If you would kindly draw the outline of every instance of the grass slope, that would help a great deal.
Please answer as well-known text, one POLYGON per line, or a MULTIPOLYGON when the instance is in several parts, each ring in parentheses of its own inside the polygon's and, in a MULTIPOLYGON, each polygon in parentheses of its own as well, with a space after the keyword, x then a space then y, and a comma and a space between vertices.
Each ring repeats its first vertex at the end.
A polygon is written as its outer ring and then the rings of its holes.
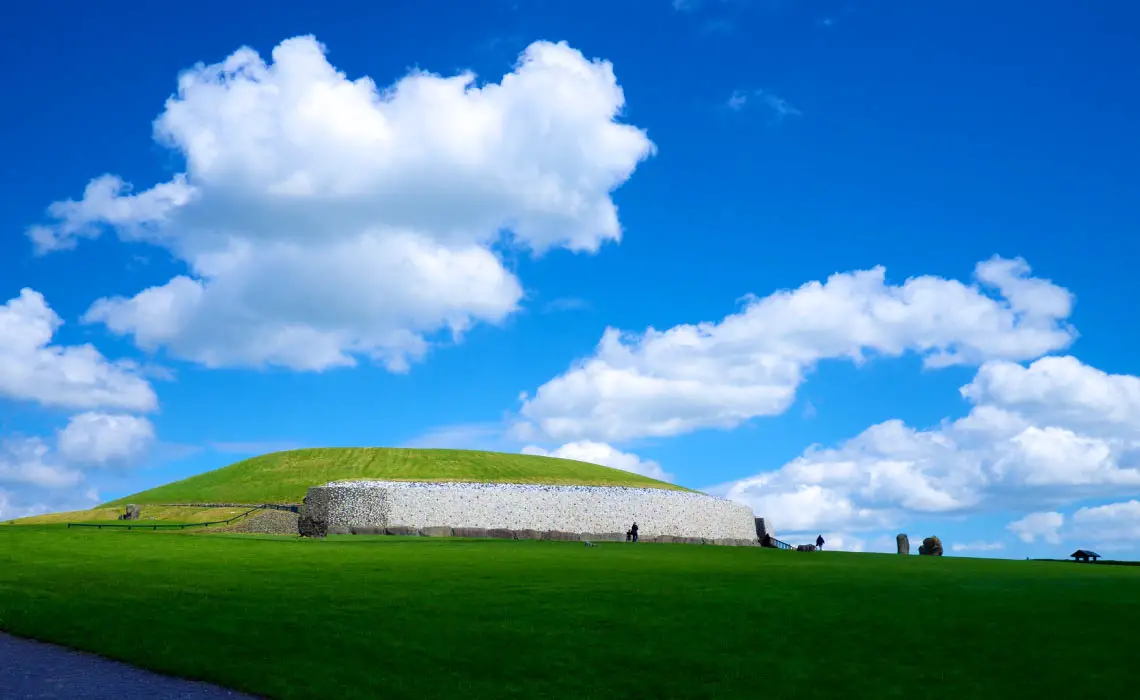
POLYGON ((747 548, 609 544, 590 549, 574 543, 344 537, 318 541, 266 537, 65 530, 58 526, 0 527, 0 629, 85 649, 161 671, 216 682, 273 698, 780 698, 955 699, 1132 697, 1140 658, 1134 635, 1140 624, 1140 569, 1037 562, 793 552, 747 548))
MULTIPOLYGON (((194 523, 222 521, 247 511, 247 508, 200 508, 176 506, 158 506, 149 505, 140 507, 140 520, 130 524, 143 524, 152 520, 169 524, 176 523, 194 523)), ((21 525, 32 525, 66 523, 117 523, 117 517, 125 511, 122 507, 100 507, 91 510, 53 513, 27 517, 10 522, 21 525)))
POLYGON ((641 475, 588 463, 539 456, 455 450, 374 448, 319 448, 270 453, 113 501, 105 505, 177 503, 299 503, 309 487, 334 481, 365 479, 412 481, 484 482, 679 488, 641 475))

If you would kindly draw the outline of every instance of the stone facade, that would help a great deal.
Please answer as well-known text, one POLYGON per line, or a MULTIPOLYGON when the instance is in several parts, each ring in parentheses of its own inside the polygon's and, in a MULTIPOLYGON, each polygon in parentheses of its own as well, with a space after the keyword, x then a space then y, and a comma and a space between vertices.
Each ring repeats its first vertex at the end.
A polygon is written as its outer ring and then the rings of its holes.
POLYGON ((734 544, 753 544, 757 541, 755 517, 747 506, 700 493, 650 488, 363 481, 337 483, 309 488, 303 516, 323 525, 329 534, 410 534, 438 536, 479 536, 518 539, 624 540, 624 533, 636 520, 641 541, 734 544))

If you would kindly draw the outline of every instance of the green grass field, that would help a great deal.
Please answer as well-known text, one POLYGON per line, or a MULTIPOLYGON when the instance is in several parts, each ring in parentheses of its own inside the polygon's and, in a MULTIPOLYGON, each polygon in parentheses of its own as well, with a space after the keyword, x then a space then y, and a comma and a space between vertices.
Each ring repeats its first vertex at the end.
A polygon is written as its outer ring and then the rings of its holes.
POLYGON ((581 462, 539 456, 456 450, 377 448, 315 448, 267 454, 110 502, 104 505, 200 503, 299 503, 309 487, 334 481, 365 479, 404 481, 448 481, 681 488, 633 473, 581 462))
POLYGON ((809 554, 752 548, 609 544, 590 549, 576 543, 345 537, 322 541, 250 536, 73 530, 55 526, 0 526, 0 629, 73 646, 166 672, 211 681, 276 698, 590 698, 617 697, 687 698, 1130 698, 1140 677, 1140 569, 1132 567, 832 553, 809 554))

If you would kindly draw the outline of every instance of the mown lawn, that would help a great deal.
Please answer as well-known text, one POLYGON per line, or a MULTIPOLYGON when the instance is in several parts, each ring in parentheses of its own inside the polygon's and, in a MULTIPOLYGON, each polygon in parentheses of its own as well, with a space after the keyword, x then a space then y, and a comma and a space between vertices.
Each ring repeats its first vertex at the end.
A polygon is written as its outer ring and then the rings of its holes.
POLYGON ((1140 677, 1140 570, 1134 567, 781 551, 707 546, 605 544, 591 549, 575 543, 344 537, 319 542, 288 538, 64 529, 58 526, 0 526, 0 629, 85 649, 165 672, 198 678, 277 698, 939 698, 1130 698, 1140 677))
POLYGON ((460 450, 379 448, 314 448, 274 453, 260 456, 116 500, 104 505, 198 503, 300 503, 309 487, 335 481, 368 479, 402 481, 437 481, 650 487, 676 489, 680 487, 629 472, 581 462, 540 456, 460 450))

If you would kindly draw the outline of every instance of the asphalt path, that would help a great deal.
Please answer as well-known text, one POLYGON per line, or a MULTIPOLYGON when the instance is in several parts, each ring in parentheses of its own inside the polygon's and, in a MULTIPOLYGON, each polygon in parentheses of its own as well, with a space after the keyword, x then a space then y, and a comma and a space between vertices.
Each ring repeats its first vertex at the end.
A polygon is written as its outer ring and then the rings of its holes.
POLYGON ((57 646, 0 633, 0 699, 10 700, 254 700, 251 696, 209 684, 164 676, 119 662, 57 646))

